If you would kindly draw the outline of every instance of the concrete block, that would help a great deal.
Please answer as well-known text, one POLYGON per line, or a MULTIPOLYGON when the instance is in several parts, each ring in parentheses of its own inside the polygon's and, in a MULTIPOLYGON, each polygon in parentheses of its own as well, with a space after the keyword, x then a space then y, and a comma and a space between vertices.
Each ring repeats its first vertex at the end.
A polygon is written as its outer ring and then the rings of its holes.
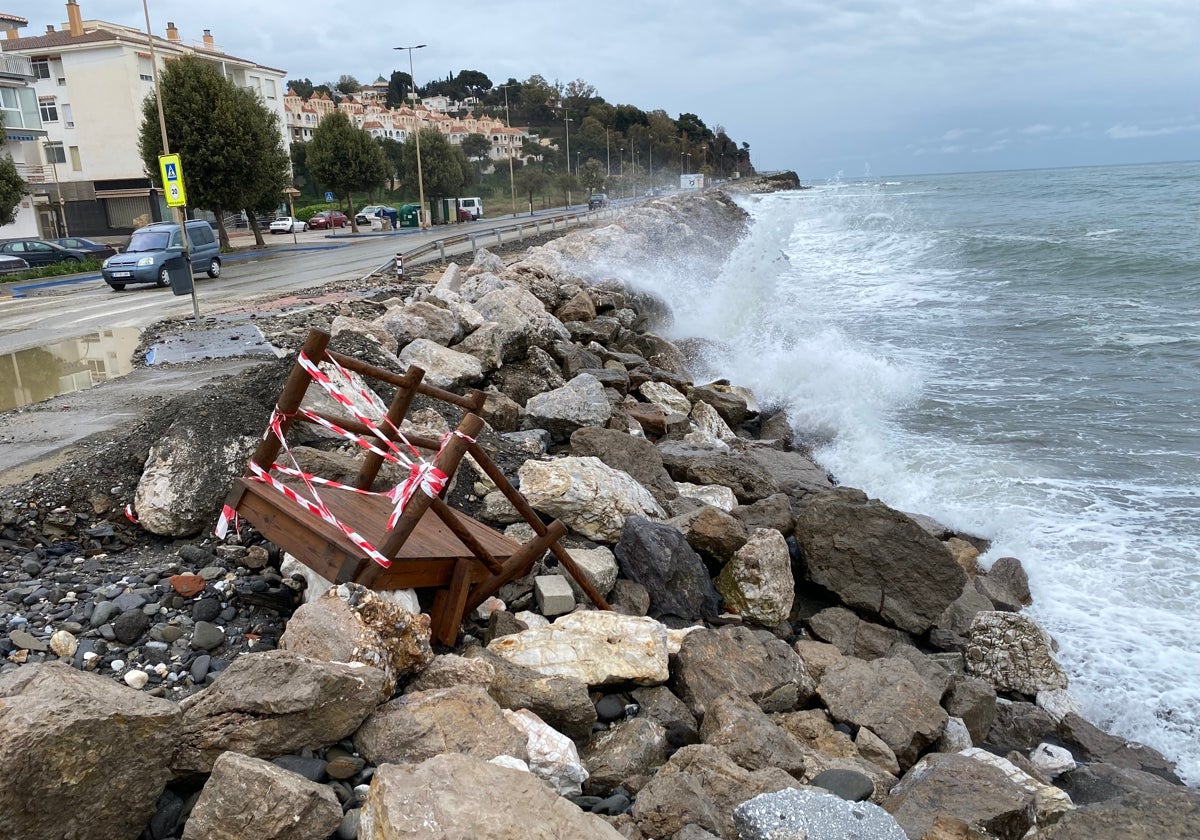
POLYGON ((562 575, 541 575, 534 578, 534 593, 539 610, 545 617, 553 617, 571 612, 575 606, 574 594, 568 581, 562 575))

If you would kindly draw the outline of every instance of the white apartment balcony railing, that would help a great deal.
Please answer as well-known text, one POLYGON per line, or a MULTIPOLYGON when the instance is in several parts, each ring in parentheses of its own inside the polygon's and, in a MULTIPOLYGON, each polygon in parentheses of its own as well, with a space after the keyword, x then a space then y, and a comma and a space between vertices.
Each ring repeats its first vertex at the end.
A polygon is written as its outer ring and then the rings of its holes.
POLYGON ((34 75, 31 60, 25 56, 21 56, 0 54, 0 75, 9 76, 15 76, 28 79, 33 79, 34 75))
POLYGON ((49 165, 37 165, 17 163, 15 164, 18 175, 28 184, 49 184, 55 181, 52 167, 49 165))

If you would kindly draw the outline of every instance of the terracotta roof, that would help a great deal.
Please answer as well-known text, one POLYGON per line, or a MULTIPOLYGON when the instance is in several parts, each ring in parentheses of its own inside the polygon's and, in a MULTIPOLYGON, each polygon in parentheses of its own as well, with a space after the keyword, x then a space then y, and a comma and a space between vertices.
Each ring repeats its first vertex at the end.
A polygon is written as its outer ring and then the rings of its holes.
POLYGON ((0 13, 0 20, 12 22, 23 25, 28 25, 28 21, 22 17, 5 13, 0 13))
MULTIPOLYGON (((146 46, 146 35, 102 29, 94 29, 76 37, 66 30, 58 30, 38 36, 23 37, 4 41, 4 47, 9 51, 48 51, 76 45, 99 43, 126 43, 136 47, 146 46)), ((218 51, 191 45, 185 45, 155 35, 153 39, 157 46, 174 51, 182 49, 200 54, 254 65, 284 75, 285 71, 281 69, 258 64, 252 60, 240 58, 218 51)))

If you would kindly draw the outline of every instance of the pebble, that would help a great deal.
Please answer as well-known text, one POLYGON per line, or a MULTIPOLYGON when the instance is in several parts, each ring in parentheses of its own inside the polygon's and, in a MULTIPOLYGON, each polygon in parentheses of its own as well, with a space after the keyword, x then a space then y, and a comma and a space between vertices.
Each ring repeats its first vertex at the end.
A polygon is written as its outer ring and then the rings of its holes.
POLYGON ((78 640, 73 634, 64 630, 58 630, 51 637, 49 645, 52 652, 59 657, 66 658, 73 656, 79 645, 78 640))
POLYGON ((223 628, 206 621, 198 621, 193 629, 191 648, 199 650, 212 650, 220 646, 225 640, 223 628))
POLYGON ((45 642, 38 639, 29 633, 23 630, 14 630, 9 633, 9 639, 15 647, 36 652, 45 652, 50 650, 49 645, 45 642))
POLYGON ((124 674, 123 678, 127 685, 139 691, 146 686, 149 681, 149 676, 146 672, 139 669, 133 669, 124 674))
POLYGON ((110 664, 110 668, 115 672, 121 672, 125 667, 125 662, 120 659, 114 659, 110 664))
POLYGON ((194 597, 204 590, 206 583, 204 578, 198 575, 192 574, 178 574, 170 577, 168 581, 173 590, 186 598, 194 597))

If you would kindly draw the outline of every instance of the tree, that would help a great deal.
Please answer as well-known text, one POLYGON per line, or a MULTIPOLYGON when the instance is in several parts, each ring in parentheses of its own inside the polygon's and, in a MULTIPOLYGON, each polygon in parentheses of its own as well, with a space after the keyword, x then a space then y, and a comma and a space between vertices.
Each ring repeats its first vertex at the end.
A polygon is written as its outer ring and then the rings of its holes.
POLYGON ((404 144, 392 138, 377 138, 377 142, 380 146, 388 166, 388 173, 389 189, 393 192, 396 188, 397 180, 404 180, 404 161, 403 154, 404 144))
POLYGON ((398 107, 409 102, 409 94, 412 90, 412 79, 409 73, 396 70, 391 73, 385 100, 385 104, 389 109, 398 107))
POLYGON ((584 113, 598 99, 596 89, 590 84, 581 79, 576 79, 566 85, 562 92, 562 97, 565 107, 573 113, 584 113))
MULTIPOLYGON (((456 197, 469 179, 470 166, 461 148, 451 145, 440 131, 431 127, 420 129, 420 141, 421 147, 420 166, 425 195, 429 197, 456 197)), ((404 170, 409 173, 417 173, 416 135, 410 135, 404 146, 404 170)))
POLYGON ((336 85, 336 89, 341 93, 349 95, 357 93, 361 90, 361 85, 355 77, 344 73, 339 79, 336 85))
POLYGON ((305 78, 303 79, 295 79, 286 81, 287 87, 293 91, 302 98, 306 100, 311 96, 314 90, 314 86, 310 79, 305 78))
POLYGON ((491 141, 487 136, 477 133, 470 133, 463 141, 461 145, 461 149, 468 159, 476 162, 477 169, 479 163, 488 157, 492 147, 491 141))
MULTIPOLYGON (((190 205, 211 211, 217 218, 221 246, 229 247, 228 233, 223 222, 223 211, 250 209, 262 206, 265 197, 271 195, 276 203, 290 178, 288 154, 284 151, 277 113, 265 107, 255 92, 233 85, 214 64, 192 55, 168 62, 162 77, 163 107, 170 150, 180 156, 184 164, 187 191, 190 205)), ((143 103, 138 150, 146 170, 156 183, 159 177, 158 156, 163 152, 155 94, 151 94, 143 103)), ((252 224, 258 246, 264 245, 256 220, 252 224)))
POLYGON ((589 158, 583 165, 581 170, 578 174, 587 191, 592 192, 601 192, 605 182, 606 170, 606 166, 594 158, 589 158))
MULTIPOLYGON (((6 225, 12 223, 15 219, 17 206, 28 190, 27 186, 18 173, 11 155, 6 152, 0 158, 0 225, 6 225)), ((0 145, 6 142, 7 138, 2 112, 0 112, 0 145)))
POLYGON ((307 166, 314 178, 341 195, 351 221, 352 230, 357 231, 352 202, 352 192, 374 189, 388 176, 388 165, 380 147, 367 132, 352 125, 344 112, 335 111, 324 118, 315 130, 307 151, 307 166))
POLYGON ((515 175, 515 186, 522 196, 527 196, 531 216, 533 212, 533 203, 535 194, 539 193, 545 188, 547 181, 547 176, 541 168, 532 166, 523 166, 515 175))
POLYGON ((523 83, 519 92, 521 106, 524 116, 529 122, 541 125, 548 124, 555 116, 554 107, 561 97, 558 87, 550 85, 541 75, 533 75, 523 83))
POLYGON ((462 90, 466 95, 481 98, 493 88, 493 83, 487 75, 477 70, 464 70, 459 73, 457 80, 462 90))

